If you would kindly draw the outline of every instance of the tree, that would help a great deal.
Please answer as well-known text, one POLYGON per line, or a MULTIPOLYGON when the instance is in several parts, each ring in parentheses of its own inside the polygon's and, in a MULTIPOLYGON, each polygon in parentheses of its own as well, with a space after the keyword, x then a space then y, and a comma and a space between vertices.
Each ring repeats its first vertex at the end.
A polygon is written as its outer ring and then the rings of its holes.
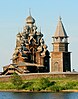
POLYGON ((15 89, 20 89, 22 84, 23 84, 22 78, 16 73, 14 72, 12 77, 11 80, 12 84, 17 88, 15 89))

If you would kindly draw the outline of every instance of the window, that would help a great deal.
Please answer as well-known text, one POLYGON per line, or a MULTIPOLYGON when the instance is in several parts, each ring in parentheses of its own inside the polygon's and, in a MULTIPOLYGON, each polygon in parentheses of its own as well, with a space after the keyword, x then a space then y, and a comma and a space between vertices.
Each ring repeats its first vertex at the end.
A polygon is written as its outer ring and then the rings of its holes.
POLYGON ((54 65, 54 71, 57 72, 58 70, 58 62, 55 62, 54 65))

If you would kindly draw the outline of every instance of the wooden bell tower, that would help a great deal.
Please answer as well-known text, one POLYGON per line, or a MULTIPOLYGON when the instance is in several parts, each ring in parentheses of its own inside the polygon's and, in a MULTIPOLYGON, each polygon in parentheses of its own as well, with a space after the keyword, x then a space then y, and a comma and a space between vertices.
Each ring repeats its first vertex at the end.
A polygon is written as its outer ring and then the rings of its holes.
POLYGON ((53 46, 53 51, 51 53, 51 72, 62 72, 71 71, 71 67, 70 56, 70 52, 68 52, 68 43, 69 45, 68 41, 68 37, 65 30, 61 20, 61 19, 60 17, 57 25, 56 31, 53 37, 52 36, 53 40, 53 44, 52 42, 53 46))

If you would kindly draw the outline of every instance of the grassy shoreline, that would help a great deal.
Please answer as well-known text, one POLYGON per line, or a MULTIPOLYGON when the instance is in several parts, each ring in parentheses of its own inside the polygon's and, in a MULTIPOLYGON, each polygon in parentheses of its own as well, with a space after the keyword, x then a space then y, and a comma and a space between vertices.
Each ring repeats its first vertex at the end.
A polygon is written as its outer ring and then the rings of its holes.
MULTIPOLYGON (((40 79, 36 79, 21 81, 23 82, 19 84, 20 81, 18 81, 16 85, 14 82, 14 85, 11 81, 11 80, 7 82, 0 82, 0 93, 1 91, 12 92, 78 92, 78 79, 70 78, 38 78, 40 79)), ((17 80, 16 78, 15 80, 17 80)))
MULTIPOLYGON (((24 93, 22 92, 31 93, 53 93, 55 92, 51 90, 47 90, 35 91, 23 90, 11 89, 9 90, 0 90, 0 92, 19 92, 24 93)), ((72 92, 78 92, 78 90, 60 90, 62 91, 58 91, 63 93, 72 92)))

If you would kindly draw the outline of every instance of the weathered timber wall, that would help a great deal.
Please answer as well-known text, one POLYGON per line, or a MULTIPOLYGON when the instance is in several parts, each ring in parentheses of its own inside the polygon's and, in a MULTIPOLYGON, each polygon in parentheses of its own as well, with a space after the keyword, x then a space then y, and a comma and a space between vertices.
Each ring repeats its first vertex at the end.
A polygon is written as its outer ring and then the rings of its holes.
MULTIPOLYGON (((20 75, 23 80, 27 80, 40 78, 44 77, 47 78, 45 77, 58 78, 64 78, 68 77, 76 79, 78 79, 78 72, 65 72, 61 73, 34 73, 22 75, 20 75)), ((0 82, 3 82, 10 81, 10 80, 12 76, 8 75, 9 76, 4 75, 2 76, 0 76, 0 82)))

